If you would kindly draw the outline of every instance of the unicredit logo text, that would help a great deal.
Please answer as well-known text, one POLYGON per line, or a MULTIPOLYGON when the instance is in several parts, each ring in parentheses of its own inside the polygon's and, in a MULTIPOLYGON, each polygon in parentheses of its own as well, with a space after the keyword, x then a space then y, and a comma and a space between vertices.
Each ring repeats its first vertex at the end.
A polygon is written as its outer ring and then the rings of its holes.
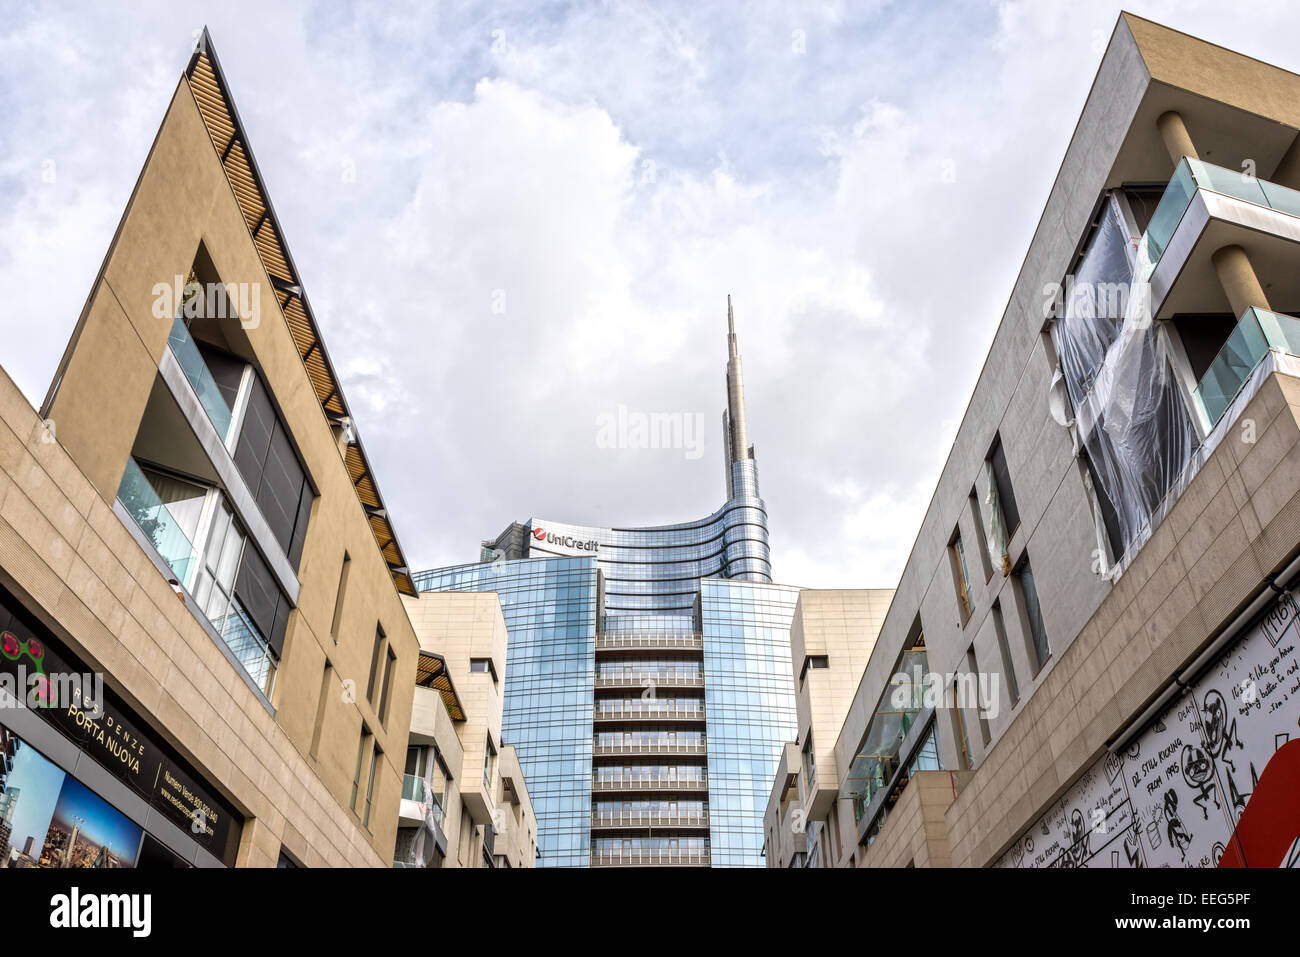
POLYGON ((580 540, 568 535, 559 535, 547 532, 539 526, 531 531, 536 540, 580 551, 587 551, 596 552, 598 543, 594 540, 580 540))

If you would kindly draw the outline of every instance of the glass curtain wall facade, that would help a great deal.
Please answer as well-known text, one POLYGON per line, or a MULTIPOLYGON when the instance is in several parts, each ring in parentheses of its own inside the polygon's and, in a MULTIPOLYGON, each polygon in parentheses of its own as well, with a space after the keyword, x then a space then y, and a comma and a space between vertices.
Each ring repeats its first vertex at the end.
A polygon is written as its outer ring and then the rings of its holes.
POLYGON ((765 506, 759 495, 754 449, 748 442, 740 361, 729 300, 728 404, 723 424, 727 502, 700 522, 637 529, 575 525, 538 519, 512 524, 494 540, 482 542, 482 563, 415 574, 420 590, 498 590, 509 634, 503 736, 518 749, 538 819, 542 866, 762 866, 763 815, 779 752, 797 731, 788 633, 799 589, 772 584, 765 506), (555 616, 549 604, 562 599, 555 583, 564 574, 581 580, 582 609, 555 616))
POLYGON ((592 784, 593 672, 597 614, 597 571, 592 557, 557 560, 528 560, 470 564, 417 573, 413 577, 420 591, 493 591, 499 595, 508 636, 502 727, 503 743, 515 745, 538 823, 539 867, 588 866, 592 784))
POLYGON ((708 762, 711 854, 713 867, 763 867, 763 817, 782 746, 798 736, 789 632, 800 589, 788 586, 710 579, 701 582, 701 622, 704 668, 708 676, 704 697, 708 718, 708 762))

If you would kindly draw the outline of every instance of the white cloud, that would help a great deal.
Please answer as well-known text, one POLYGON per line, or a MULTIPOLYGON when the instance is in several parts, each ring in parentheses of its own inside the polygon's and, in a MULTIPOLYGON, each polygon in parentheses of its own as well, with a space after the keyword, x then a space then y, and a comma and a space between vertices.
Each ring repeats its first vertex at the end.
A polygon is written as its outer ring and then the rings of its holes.
MULTIPOLYGON (((710 513, 724 497, 718 418, 724 402, 725 294, 733 294, 777 577, 805 586, 889 586, 897 580, 1101 55, 1094 36, 1109 37, 1119 6, 1061 3, 747 5, 596 3, 542 9, 521 1, 428 12, 424 5, 255 4, 244 0, 218 10, 158 2, 116 11, 94 4, 25 8, 0 27, 0 279, 6 292, 1 361, 34 403, 40 401, 180 73, 193 30, 210 14, 213 37, 404 545, 416 567, 474 560, 479 539, 528 516, 624 525, 683 521, 710 513), (618 408, 705 414, 704 457, 690 460, 679 450, 599 449, 594 418, 618 408), (57 183, 40 182, 44 160, 55 160, 57 183)), ((1204 3, 1158 2, 1137 11, 1290 68, 1296 14, 1279 2, 1259 6, 1249 18, 1224 18, 1204 3)))

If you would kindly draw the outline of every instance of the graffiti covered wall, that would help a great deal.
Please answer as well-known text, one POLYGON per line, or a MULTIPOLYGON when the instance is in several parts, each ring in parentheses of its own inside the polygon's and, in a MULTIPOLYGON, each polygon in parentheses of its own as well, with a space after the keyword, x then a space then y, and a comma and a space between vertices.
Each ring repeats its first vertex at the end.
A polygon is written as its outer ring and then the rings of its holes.
POLYGON ((1296 858, 1300 819, 1300 679, 1298 609, 1294 593, 1284 593, 1262 619, 1225 650, 1209 669, 1121 754, 1107 753, 1035 822, 997 862, 1002 867, 1133 867, 1300 866, 1296 858))

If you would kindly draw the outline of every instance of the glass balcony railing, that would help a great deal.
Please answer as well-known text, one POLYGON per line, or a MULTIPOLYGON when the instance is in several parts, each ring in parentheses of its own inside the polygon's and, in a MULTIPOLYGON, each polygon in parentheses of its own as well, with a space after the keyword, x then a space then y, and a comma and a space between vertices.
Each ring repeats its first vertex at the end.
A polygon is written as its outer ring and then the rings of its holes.
POLYGON ((169 566, 180 583, 187 585, 198 557, 194 545, 164 503, 134 458, 129 457, 117 497, 169 566))
POLYGON ((1139 260, 1146 277, 1156 266, 1197 190, 1204 189, 1257 205, 1300 216, 1300 192, 1261 180, 1241 170, 1232 170, 1184 157, 1178 166, 1155 211, 1139 246, 1139 260))
POLYGON ((1207 429, 1215 426, 1256 367, 1269 351, 1274 350, 1300 356, 1300 319, 1252 307, 1245 312, 1195 389, 1193 397, 1207 429))
POLYGON ((405 774, 403 784, 402 799, 420 802, 425 801, 428 790, 424 778, 410 774, 405 774))
POLYGON ((232 422, 232 413, 188 329, 179 316, 174 322, 168 341, 170 348, 195 391, 203 408, 223 442, 227 440, 232 422))

